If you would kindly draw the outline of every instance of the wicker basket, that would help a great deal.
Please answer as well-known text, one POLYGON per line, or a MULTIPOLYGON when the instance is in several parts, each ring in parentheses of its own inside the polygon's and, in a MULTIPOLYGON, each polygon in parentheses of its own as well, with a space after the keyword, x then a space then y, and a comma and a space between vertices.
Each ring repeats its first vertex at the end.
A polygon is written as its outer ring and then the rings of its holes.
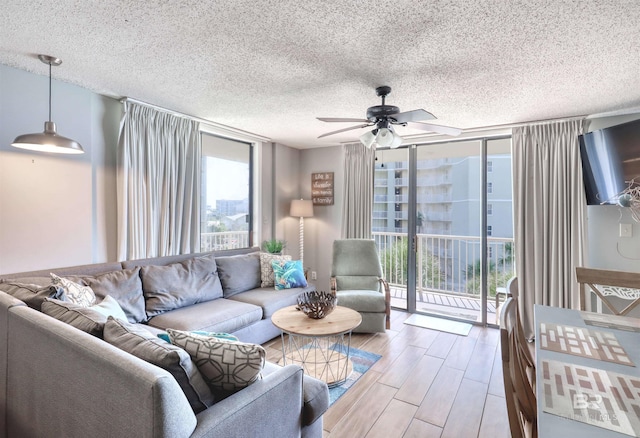
POLYGON ((322 319, 332 312, 337 303, 337 297, 331 293, 314 291, 308 291, 300 294, 297 299, 298 303, 298 309, 303 311, 308 317, 315 319, 322 319))

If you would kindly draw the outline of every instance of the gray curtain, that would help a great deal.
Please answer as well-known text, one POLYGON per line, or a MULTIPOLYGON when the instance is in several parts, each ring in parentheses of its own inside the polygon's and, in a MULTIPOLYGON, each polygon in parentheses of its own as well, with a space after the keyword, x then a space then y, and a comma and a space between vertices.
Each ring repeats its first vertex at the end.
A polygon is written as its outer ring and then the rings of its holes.
POLYGON ((125 101, 118 148, 117 190, 118 220, 118 258, 122 260, 190 253, 199 251, 199 213, 201 142, 198 123, 190 119, 180 117, 145 106, 125 101))
POLYGON ((373 207, 373 187, 375 156, 375 149, 366 147, 360 143, 344 145, 344 179, 342 225, 342 238, 361 238, 368 239, 372 237, 371 231, 373 207))
POLYGON ((585 232, 586 208, 578 136, 584 129, 584 120, 549 123, 520 127, 513 130, 513 158, 515 245, 515 260, 520 294, 519 305, 527 337, 534 337, 534 303, 566 308, 579 308, 579 288, 575 275, 575 267, 583 265, 585 232))

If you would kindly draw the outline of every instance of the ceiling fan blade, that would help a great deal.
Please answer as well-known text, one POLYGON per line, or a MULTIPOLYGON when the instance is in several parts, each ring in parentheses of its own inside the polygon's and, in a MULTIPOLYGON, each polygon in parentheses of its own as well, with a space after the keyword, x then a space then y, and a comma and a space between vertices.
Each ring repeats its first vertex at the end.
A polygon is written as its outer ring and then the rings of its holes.
POLYGON ((324 122, 368 122, 370 121, 366 119, 356 118, 330 118, 318 117, 317 119, 324 122))
POLYGON ((351 130, 358 129, 370 126, 372 125, 371 123, 367 123, 365 124, 359 125, 341 129, 323 134, 317 138, 321 138, 335 134, 351 130))
POLYGON ((436 118, 434 115, 423 109, 417 109, 415 110, 399 113, 389 117, 393 119, 398 123, 402 123, 413 122, 424 120, 431 120, 436 118))
POLYGON ((458 136, 462 131, 461 129, 457 128, 438 125, 427 123, 416 122, 412 122, 410 127, 446 135, 454 136, 458 136))

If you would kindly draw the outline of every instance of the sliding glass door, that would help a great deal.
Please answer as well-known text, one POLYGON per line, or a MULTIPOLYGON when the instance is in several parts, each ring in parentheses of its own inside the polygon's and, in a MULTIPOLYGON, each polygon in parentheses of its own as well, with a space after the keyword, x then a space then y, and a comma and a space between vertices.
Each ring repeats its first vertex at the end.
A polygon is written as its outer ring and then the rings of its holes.
POLYGON ((496 291, 499 295, 513 271, 512 255, 513 251, 512 236, 510 138, 495 139, 479 139, 420 145, 394 150, 379 150, 377 154, 375 186, 373 233, 379 246, 383 267, 392 287, 392 306, 415 312, 433 314, 482 324, 496 322, 496 291))

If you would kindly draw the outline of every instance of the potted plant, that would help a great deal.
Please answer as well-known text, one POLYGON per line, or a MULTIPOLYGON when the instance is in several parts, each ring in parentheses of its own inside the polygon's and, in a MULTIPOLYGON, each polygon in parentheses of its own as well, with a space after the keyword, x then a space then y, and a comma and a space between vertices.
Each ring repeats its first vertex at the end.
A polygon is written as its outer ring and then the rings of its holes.
POLYGON ((266 252, 273 254, 281 254, 286 246, 286 241, 278 239, 271 239, 263 241, 262 245, 262 249, 266 252))

